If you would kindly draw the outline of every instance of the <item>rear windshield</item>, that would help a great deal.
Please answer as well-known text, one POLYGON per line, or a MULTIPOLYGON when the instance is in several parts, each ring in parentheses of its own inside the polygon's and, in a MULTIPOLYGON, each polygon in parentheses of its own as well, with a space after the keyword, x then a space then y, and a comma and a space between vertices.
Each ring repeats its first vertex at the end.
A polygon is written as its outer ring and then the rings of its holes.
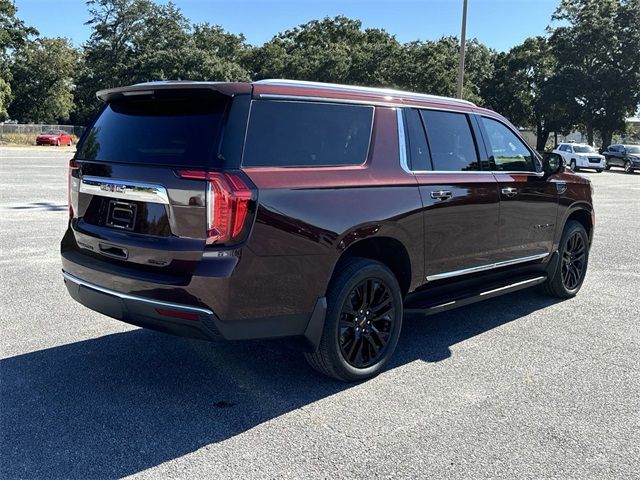
POLYGON ((216 164, 218 141, 223 122, 227 98, 220 95, 199 95, 191 96, 148 98, 130 98, 108 104, 83 138, 77 150, 76 158, 81 159, 113 162, 147 164, 203 166, 211 166, 216 164))
POLYGON ((363 106, 301 102, 275 101, 254 101, 251 110, 243 161, 244 166, 274 166, 278 167, 358 165, 366 162, 373 121, 373 107, 363 106))

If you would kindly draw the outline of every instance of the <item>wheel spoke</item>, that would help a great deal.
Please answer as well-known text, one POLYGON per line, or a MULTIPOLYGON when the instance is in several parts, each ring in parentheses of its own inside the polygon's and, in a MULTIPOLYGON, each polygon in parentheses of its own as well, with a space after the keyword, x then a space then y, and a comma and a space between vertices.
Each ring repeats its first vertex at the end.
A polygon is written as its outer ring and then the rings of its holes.
POLYGON ((391 308, 392 301, 391 297, 387 292, 386 296, 386 300, 385 300, 378 304, 372 307, 371 310, 374 316, 374 318, 377 318, 384 314, 389 308, 391 308))
POLYGON ((364 341, 362 337, 359 337, 357 341, 358 346, 354 355, 353 359, 358 365, 362 365, 364 362, 363 363, 362 353, 364 341))
POLYGON ((380 346, 378 346, 374 339, 370 336, 368 336, 367 339, 368 344, 372 347, 371 357, 376 357, 378 354, 380 350, 380 346))
POLYGON ((347 359, 351 360, 353 358, 353 354, 358 342, 358 338, 357 338, 354 336, 350 346, 347 352, 347 359))
POLYGON ((372 326, 372 332, 375 333, 375 334, 380 342, 381 346, 383 346, 387 343, 387 339, 385 338, 385 334, 379 330, 374 326, 373 328, 372 326))

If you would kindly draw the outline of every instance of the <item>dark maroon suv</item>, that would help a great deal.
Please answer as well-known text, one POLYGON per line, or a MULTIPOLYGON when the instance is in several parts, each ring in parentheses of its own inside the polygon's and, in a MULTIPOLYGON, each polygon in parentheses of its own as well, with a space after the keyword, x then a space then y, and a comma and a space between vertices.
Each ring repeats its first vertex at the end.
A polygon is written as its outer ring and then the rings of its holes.
POLYGON ((539 155, 524 142, 516 129, 501 116, 465 101, 390 90, 267 79, 256 83, 174 82, 148 83, 98 92, 105 106, 86 132, 69 167, 69 227, 61 243, 63 274, 71 297, 95 311, 132 324, 194 338, 228 340, 288 337, 304 346, 309 363, 321 372, 350 382, 375 375, 387 364, 399 339, 404 311, 435 313, 538 284, 554 295, 567 298, 578 293, 585 275, 594 222, 589 181, 564 169, 557 155, 539 155))

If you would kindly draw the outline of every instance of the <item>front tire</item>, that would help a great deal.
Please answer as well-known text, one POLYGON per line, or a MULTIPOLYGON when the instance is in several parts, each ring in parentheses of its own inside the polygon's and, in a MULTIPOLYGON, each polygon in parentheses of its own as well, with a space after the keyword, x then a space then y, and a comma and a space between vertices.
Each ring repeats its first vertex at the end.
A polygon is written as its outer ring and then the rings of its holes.
POLYGON ((400 286, 394 274, 382 263, 372 260, 355 257, 347 259, 338 266, 327 292, 327 314, 319 347, 316 352, 305 353, 305 357, 311 366, 321 373, 346 382, 360 381, 373 377, 382 371, 389 361, 396 347, 401 332, 403 313, 403 304, 400 286))
POLYGON ((561 239, 559 251, 560 258, 559 263, 553 275, 543 285, 543 289, 550 295, 561 298, 570 298, 576 295, 582 286, 587 271, 589 251, 589 241, 587 233, 583 225, 575 220, 569 220, 566 225, 561 239))
POLYGON ((578 169, 575 158, 570 161, 570 167, 573 172, 577 172, 578 170, 578 169))

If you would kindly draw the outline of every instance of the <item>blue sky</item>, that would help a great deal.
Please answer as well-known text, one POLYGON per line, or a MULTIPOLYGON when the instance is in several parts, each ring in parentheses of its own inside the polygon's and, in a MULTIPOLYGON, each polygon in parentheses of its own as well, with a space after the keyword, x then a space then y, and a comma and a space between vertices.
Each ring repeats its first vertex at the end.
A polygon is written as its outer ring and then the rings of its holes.
MULTIPOLYGON (((236 0, 174 0, 174 2, 192 22, 208 22, 219 25, 234 33, 243 33, 251 44, 261 44, 277 33, 313 19, 329 16, 344 15, 362 20, 365 27, 382 27, 402 42, 419 39, 432 40, 448 35, 459 36, 462 0, 236 0)), ((467 37, 476 37, 488 46, 501 51, 507 50, 530 36, 544 34, 559 0, 469 0, 467 37)), ((28 24, 37 28, 43 36, 62 36, 70 38, 76 46, 80 46, 90 35, 90 30, 84 23, 89 19, 85 0, 15 0, 19 16, 28 24)))

